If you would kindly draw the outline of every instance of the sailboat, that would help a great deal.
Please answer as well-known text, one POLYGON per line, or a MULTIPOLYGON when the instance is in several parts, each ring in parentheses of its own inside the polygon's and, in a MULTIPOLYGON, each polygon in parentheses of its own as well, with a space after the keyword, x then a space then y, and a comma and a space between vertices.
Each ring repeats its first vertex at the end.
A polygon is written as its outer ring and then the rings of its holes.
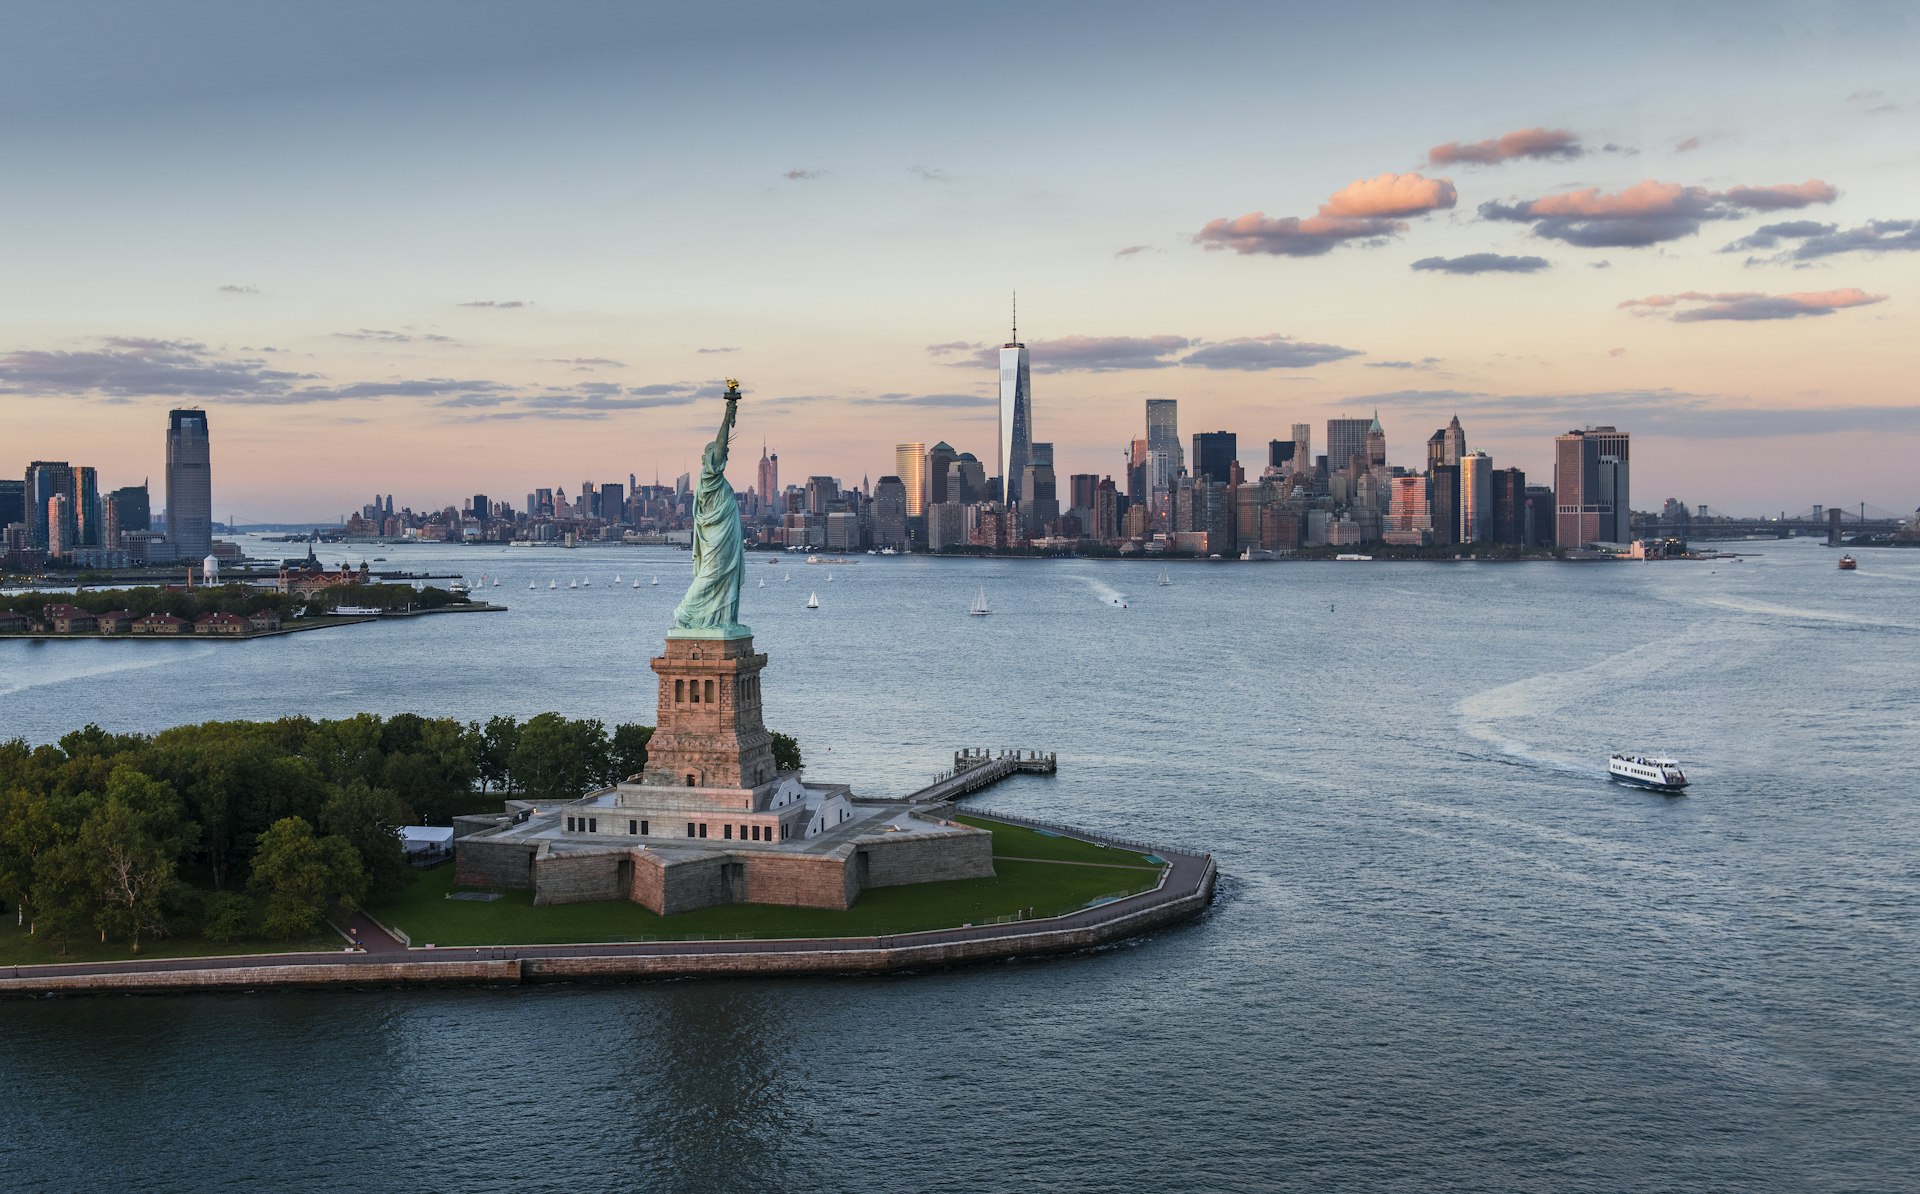
POLYGON ((640 580, 637 578, 632 581, 632 588, 636 590, 642 588, 640 580))
POLYGON ((783 582, 790 583, 791 579, 790 573, 786 573, 788 574, 783 574, 783 582))
POLYGON ((1169 586, 1173 583, 1168 572, 1164 568, 1159 576, 1157 583, 1162 587, 1169 586))
POLYGON ((985 616, 991 613, 984 594, 984 586, 981 585, 972 604, 967 611, 970 616, 985 616))
POLYGON ((570 580, 569 589, 579 589, 579 584, 577 580, 570 580))
POLYGON ((550 578, 549 586, 549 590, 553 590, 557 588, 557 581, 550 578))
POLYGON ((536 582, 530 580, 529 585, 530 592, 536 588, 536 582))
POLYGON ((659 582, 656 574, 656 576, 651 577, 650 584, 652 586, 658 586, 659 582))
POLYGON ((758 580, 757 588, 765 589, 766 585, 764 577, 763 577, 758 580))
POLYGON ((582 582, 582 586, 586 588, 591 588, 591 583, 590 579, 587 579, 582 582))
POLYGON ((820 608, 820 604, 816 593, 811 593, 805 608, 812 610, 820 608))
POLYGON ((501 583, 498 578, 494 578, 491 583, 493 587, 499 587, 501 583))
POLYGON ((827 582, 831 583, 834 579, 833 574, 829 573, 826 578, 827 582))
POLYGON ((619 585, 621 581, 620 575, 616 574, 613 579, 612 583, 615 585, 619 585))

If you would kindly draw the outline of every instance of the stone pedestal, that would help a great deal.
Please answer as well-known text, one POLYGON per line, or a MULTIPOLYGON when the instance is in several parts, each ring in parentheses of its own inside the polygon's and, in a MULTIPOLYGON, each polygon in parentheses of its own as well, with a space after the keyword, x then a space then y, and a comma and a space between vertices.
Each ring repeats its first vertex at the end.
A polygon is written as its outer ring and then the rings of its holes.
POLYGON ((664 655, 653 659, 650 665, 659 678, 658 711, 643 782, 652 786, 754 789, 777 778, 770 737, 762 721, 760 675, 768 656, 755 653, 751 636, 725 638, 668 637, 664 655))

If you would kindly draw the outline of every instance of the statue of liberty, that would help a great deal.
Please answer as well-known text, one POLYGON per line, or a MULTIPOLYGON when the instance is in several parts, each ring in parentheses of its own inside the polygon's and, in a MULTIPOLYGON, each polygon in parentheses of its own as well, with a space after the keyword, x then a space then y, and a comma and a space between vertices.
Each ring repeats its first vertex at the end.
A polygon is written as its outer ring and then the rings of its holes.
POLYGON ((734 492, 724 475, 729 453, 729 441, 740 396, 736 379, 727 379, 726 411, 714 440, 705 447, 694 504, 693 554, 694 576, 684 597, 675 611, 675 627, 669 637, 694 638, 726 638, 749 637, 752 631, 736 621, 745 568, 741 520, 734 492))

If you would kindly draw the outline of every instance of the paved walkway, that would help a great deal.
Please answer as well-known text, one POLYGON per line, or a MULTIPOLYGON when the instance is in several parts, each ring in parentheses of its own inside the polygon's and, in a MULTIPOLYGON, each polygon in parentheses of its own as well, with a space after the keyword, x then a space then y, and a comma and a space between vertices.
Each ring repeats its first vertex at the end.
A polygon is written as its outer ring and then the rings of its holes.
MULTIPOLYGON (((523 959, 799 953, 890 949, 1032 935, 1100 926, 1147 909, 1177 903, 1204 891, 1214 871, 1211 856, 1161 848, 1154 851, 1170 863, 1165 880, 1155 889, 1053 918, 878 936, 830 938, 670 941, 467 947, 406 948, 361 914, 349 919, 348 928, 359 927, 367 951, 252 955, 211 958, 135 959, 120 962, 80 963, 0 968, 0 978, 39 978, 122 972, 127 973, 323 965, 345 967, 382 963, 480 961, 523 959)), ((993 819, 1022 825, 1021 818, 996 813, 993 819)), ((1098 834, 1084 833, 1084 840, 1103 841, 1098 834)))

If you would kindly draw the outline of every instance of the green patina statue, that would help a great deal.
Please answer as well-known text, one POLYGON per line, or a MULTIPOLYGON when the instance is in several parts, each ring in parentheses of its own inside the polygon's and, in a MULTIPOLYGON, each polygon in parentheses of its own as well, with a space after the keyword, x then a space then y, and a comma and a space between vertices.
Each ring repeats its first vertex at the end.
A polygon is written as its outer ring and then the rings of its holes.
POLYGON ((751 630, 738 622, 738 609, 745 568, 741 520, 733 489, 725 477, 730 438, 740 397, 737 380, 727 379, 726 410, 714 440, 705 447, 694 507, 693 553, 694 575, 685 596, 675 611, 675 626, 669 637, 688 638, 750 638, 751 630))

